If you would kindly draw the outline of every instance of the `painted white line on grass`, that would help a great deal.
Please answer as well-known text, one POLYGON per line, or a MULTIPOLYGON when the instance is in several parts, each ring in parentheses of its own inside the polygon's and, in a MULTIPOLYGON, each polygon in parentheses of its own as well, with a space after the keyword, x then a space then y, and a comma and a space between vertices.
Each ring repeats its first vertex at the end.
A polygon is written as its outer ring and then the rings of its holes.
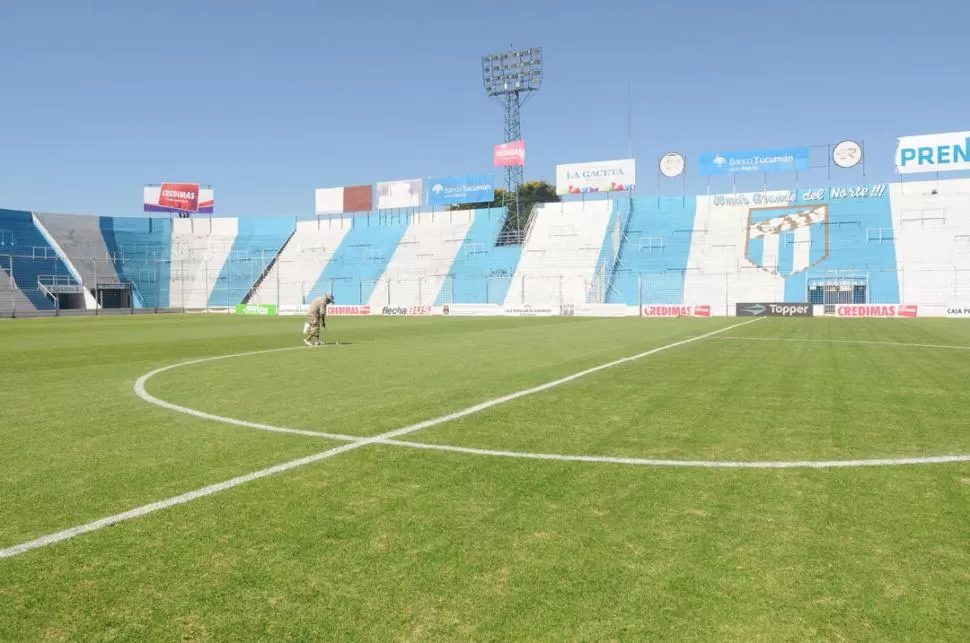
POLYGON ((241 357, 295 350, 316 350, 304 346, 270 349, 229 355, 201 358, 174 364, 156 369, 142 376, 135 382, 134 391, 142 400, 170 410, 207 420, 211 420, 266 431, 332 439, 344 441, 354 441, 360 439, 360 436, 326 433, 301 429, 290 428, 236 419, 208 413, 162 400, 147 392, 145 385, 148 380, 158 374, 178 368, 210 362, 241 357))
POLYGON ((956 345, 946 345, 892 342, 875 340, 841 340, 785 338, 732 336, 723 336, 716 338, 720 340, 733 340, 777 342, 815 343, 836 344, 854 344, 907 347, 930 348, 960 350, 970 350, 970 346, 956 345))
POLYGON ((380 444, 420 449, 459 453, 471 455, 570 462, 607 463, 629 465, 675 467, 750 469, 824 468, 890 466, 966 462, 970 462, 970 455, 844 460, 814 461, 724 461, 655 459, 628 457, 571 455, 485 449, 395 440, 379 440, 380 444))
MULTIPOLYGON (((602 364, 547 383, 490 400, 453 413, 366 438, 343 436, 336 439, 352 439, 349 443, 315 454, 277 465, 136 508, 0 550, 0 560, 54 544, 87 533, 213 494, 253 481, 316 462, 368 445, 388 440, 478 413, 485 410, 526 396, 552 389, 592 374, 653 355, 669 349, 689 344, 761 320, 757 318, 683 340, 664 345, 641 353, 602 364)), ((144 400, 168 409, 208 419, 264 430, 279 432, 280 428, 207 414, 159 400, 145 391, 145 383, 154 375, 178 367, 241 356, 262 354, 292 349, 273 349, 232 355, 198 359, 158 369, 138 379, 134 389, 144 400)), ((333 437, 337 435, 308 432, 300 432, 312 434, 316 437, 333 437)), ((287 433, 299 431, 286 429, 287 433)))

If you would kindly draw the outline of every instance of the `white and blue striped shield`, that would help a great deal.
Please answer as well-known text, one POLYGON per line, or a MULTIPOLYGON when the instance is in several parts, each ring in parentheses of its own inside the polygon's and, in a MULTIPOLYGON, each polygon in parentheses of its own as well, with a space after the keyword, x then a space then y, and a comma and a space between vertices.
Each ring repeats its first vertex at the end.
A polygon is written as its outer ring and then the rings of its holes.
POLYGON ((771 274, 787 277, 803 272, 827 259, 829 255, 829 211, 827 203, 750 209, 748 219, 745 257, 757 267, 771 274))

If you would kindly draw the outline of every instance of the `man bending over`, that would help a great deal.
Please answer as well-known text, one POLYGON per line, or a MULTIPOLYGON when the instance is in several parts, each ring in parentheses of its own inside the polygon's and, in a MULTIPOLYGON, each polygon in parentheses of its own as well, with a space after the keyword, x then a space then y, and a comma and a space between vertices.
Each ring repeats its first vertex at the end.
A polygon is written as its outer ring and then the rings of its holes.
POLYGON ((304 343, 309 346, 312 345, 321 345, 320 336, 321 326, 326 329, 326 315, 327 307, 335 301, 331 292, 324 296, 315 298, 309 305, 307 318, 304 328, 304 343))

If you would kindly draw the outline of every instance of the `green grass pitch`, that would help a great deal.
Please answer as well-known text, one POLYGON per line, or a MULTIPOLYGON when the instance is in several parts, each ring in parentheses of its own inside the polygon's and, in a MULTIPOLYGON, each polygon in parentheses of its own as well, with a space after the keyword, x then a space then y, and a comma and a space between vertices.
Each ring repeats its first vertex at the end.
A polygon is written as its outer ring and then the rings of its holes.
POLYGON ((134 393, 138 378, 161 366, 208 357, 292 347, 288 350, 197 363, 159 373, 145 384, 150 395, 200 412, 293 429, 370 438, 623 358, 737 325, 740 319, 569 319, 332 318, 327 338, 340 346, 301 347, 301 319, 197 316, 0 321, 0 550, 256 471, 350 444, 344 453, 0 560, 0 640, 242 641, 247 640, 710 640, 714 641, 889 640, 965 641, 970 635, 970 462, 827 468, 723 468, 649 465, 643 459, 741 463, 888 459, 970 455, 970 325, 957 320, 764 319, 674 347, 476 413, 400 436, 399 441, 481 450, 462 452, 273 432, 188 415, 150 404, 134 393), (512 457, 498 452, 637 459, 630 463, 512 457))

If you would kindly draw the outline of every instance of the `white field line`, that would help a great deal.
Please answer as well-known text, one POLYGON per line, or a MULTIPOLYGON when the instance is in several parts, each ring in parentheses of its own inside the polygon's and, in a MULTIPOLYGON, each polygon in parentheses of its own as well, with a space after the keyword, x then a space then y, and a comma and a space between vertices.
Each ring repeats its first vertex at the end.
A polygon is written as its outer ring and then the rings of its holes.
POLYGON ((909 347, 961 350, 970 350, 970 346, 911 343, 892 342, 875 340, 839 340, 817 339, 782 338, 735 336, 724 336, 716 338, 720 340, 733 340, 754 341, 777 342, 815 343, 834 344, 852 344, 909 347))
POLYGON ((142 400, 169 410, 194 416, 202 419, 215 421, 267 431, 333 439, 336 440, 352 442, 360 439, 360 436, 354 436, 328 433, 283 427, 247 421, 206 413, 201 411, 162 400, 148 393, 145 387, 146 382, 154 376, 167 371, 192 365, 241 357, 295 350, 320 350, 301 346, 265 350, 229 355, 202 358, 178 363, 156 369, 142 376, 135 382, 134 391, 142 400))
MULTIPOLYGON (((351 442, 319 453, 294 460, 146 505, 88 523, 43 536, 36 539, 0 550, 0 560, 50 545, 112 525, 226 490, 259 479, 326 459, 368 445, 388 440, 478 413, 487 409, 533 394, 546 391, 589 375, 656 354, 669 349, 689 344, 761 320, 757 318, 683 340, 664 345, 641 353, 602 364, 544 384, 490 400, 453 413, 366 438, 352 438, 351 442)), ((227 356, 205 358, 158 369, 136 381, 135 390, 145 400, 169 409, 220 421, 227 419, 171 404, 150 396, 143 388, 150 376, 176 367, 249 355, 261 354, 289 349, 274 349, 227 356)), ((274 431, 280 428, 233 420, 234 424, 274 431)), ((320 438, 326 434, 314 434, 320 438)))
POLYGON ((970 462, 970 455, 844 460, 816 461, 726 461, 653 459, 629 457, 570 455, 497 450, 393 440, 379 440, 381 444, 420 449, 450 452, 473 455, 570 462, 607 463, 627 465, 706 468, 752 469, 822 468, 889 466, 966 462, 970 462))

